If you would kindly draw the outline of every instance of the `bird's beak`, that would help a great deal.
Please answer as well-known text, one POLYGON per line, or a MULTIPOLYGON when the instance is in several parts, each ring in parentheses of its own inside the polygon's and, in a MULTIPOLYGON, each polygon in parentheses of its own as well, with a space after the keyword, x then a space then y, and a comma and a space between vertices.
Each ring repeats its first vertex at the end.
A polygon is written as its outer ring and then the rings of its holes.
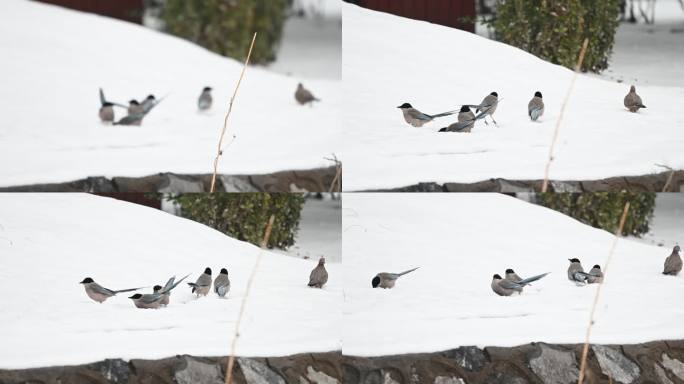
POLYGON ((134 299, 134 296, 130 296, 132 297, 127 297, 130 299, 134 299))

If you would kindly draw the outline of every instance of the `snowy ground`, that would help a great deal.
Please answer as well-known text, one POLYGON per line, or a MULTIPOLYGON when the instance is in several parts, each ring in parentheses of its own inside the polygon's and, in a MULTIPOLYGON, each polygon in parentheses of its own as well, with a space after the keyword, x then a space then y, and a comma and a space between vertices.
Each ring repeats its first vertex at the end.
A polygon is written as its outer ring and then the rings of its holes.
POLYGON ((305 1, 297 1, 293 8, 304 12, 304 17, 291 16, 287 20, 284 27, 281 45, 278 51, 276 61, 267 67, 271 70, 288 75, 309 78, 322 78, 341 81, 342 38, 341 0, 307 0, 305 1))
MULTIPOLYGON (((0 72, 9 75, 0 90, 1 108, 4 121, 0 130, 0 186, 45 182, 61 182, 88 176, 138 176, 167 171, 182 173, 210 173, 226 107, 242 68, 242 63, 222 57, 181 39, 129 23, 25 0, 7 0, 0 2, 0 72), (99 106, 98 87, 103 87, 108 98, 123 103, 132 98, 140 99, 151 93, 169 96, 146 117, 141 127, 113 127, 100 124, 97 114, 99 106), (214 106, 210 113, 197 113, 197 96, 206 85, 214 87, 214 106)), ((339 151, 339 142, 341 93, 339 80, 305 79, 286 76, 258 67, 247 70, 230 121, 230 129, 237 137, 224 153, 219 170, 229 174, 262 173, 288 169, 305 169, 331 165, 323 157, 339 151), (299 80, 323 101, 311 108, 298 106, 293 95, 299 80)), ((117 109, 117 119, 124 116, 125 111, 117 109)))
MULTIPOLYGON (((539 179, 543 176, 553 132, 572 74, 568 69, 545 62, 516 48, 462 31, 373 11, 346 4, 343 8, 344 95, 354 95, 345 97, 343 113, 345 136, 344 160, 345 164, 344 186, 347 191, 405 186, 419 182, 475 182, 490 178, 539 179), (477 104, 491 91, 497 91, 502 100, 495 115, 500 127, 486 126, 479 121, 471 134, 437 134, 436 130, 453 122, 455 118, 442 118, 421 128, 414 128, 405 123, 397 106, 407 101, 427 114, 451 110, 464 103, 477 104), (532 123, 527 116, 527 103, 537 89, 543 93, 547 111, 539 123, 532 123)), ((684 119, 675 100, 684 99, 684 87, 639 86, 638 90, 648 108, 637 114, 628 113, 623 106, 623 98, 628 91, 628 85, 581 75, 578 80, 563 119, 550 176, 554 179, 586 180, 622 175, 638 175, 663 171, 655 163, 666 164, 677 169, 684 168, 684 157, 680 150, 684 142, 684 119)))
POLYGON ((302 210, 299 226, 295 239, 295 244, 286 251, 281 252, 299 258, 317 260, 321 257, 325 257, 327 262, 342 262, 341 245, 342 240, 341 225, 341 219, 342 201, 327 199, 321 200, 308 198, 305 203, 302 210))
MULTIPOLYGON (((560 213, 504 195, 489 194, 345 194, 343 215, 344 292, 343 354, 366 356, 437 351, 464 345, 493 346, 512 346, 535 341, 554 343, 583 343, 596 286, 576 286, 567 280, 568 258, 578 257, 588 269, 595 264, 603 265, 613 240, 612 234, 585 225, 560 213), (503 274, 506 268, 513 268, 523 277, 551 271, 547 277, 529 287, 519 296, 499 297, 489 289, 493 273, 503 274), (393 290, 371 289, 371 280, 377 272, 400 272, 415 267, 421 268, 399 279, 393 290)), ((670 250, 625 239, 618 242, 607 276, 593 331, 592 343, 629 343, 660 339, 681 339, 684 335, 681 320, 684 316, 684 308, 678 305, 684 285, 684 276, 666 277, 661 274, 664 260, 670 250)))
MULTIPOLYGON (((0 352, 0 368, 23 368, 87 363, 107 358, 160 358, 180 354, 207 355, 227 355, 240 303, 259 249, 253 245, 230 238, 203 225, 154 209, 112 199, 83 194, 0 194, 0 254, 4 255, 0 273, 0 290, 6 292, 0 315, 0 339, 5 347, 0 352), (192 273, 188 280, 194 281, 207 265, 217 273, 223 266, 228 269, 232 284, 228 299, 223 300, 214 295, 196 300, 185 283, 174 289, 169 307, 157 310, 143 310, 135 308, 125 292, 101 304, 89 300, 79 282, 88 275, 107 288, 120 289, 162 283, 172 275, 181 276, 192 273)), ((329 281, 323 290, 307 288, 309 273, 316 263, 266 252, 256 276, 247 306, 236 353, 242 356, 274 356, 305 352, 340 350, 341 346, 340 330, 342 290, 341 265, 328 263, 329 281)))
POLYGON ((684 244, 684 194, 680 193, 660 193, 656 195, 656 203, 653 217, 649 224, 651 230, 641 238, 635 239, 646 243, 670 248, 678 244, 684 244))
POLYGON ((609 62, 609 68, 600 75, 611 80, 637 84, 650 85, 684 87, 684 13, 677 0, 658 0, 656 4, 655 25, 621 23, 616 35, 613 53, 609 62))

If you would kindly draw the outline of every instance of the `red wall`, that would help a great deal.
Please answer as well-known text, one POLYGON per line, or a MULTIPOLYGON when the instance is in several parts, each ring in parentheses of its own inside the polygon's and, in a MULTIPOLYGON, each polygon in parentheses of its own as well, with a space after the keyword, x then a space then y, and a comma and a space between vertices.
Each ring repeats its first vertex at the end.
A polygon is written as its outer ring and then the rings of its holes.
POLYGON ((57 5, 81 11, 89 12, 141 24, 144 7, 143 6, 143 0, 37 0, 41 2, 57 5))
POLYGON ((471 22, 464 23, 460 18, 465 17, 475 18, 476 14, 475 9, 475 0, 357 0, 356 3, 364 7, 397 15, 414 19, 421 20, 469 31, 474 33, 474 24, 471 22))

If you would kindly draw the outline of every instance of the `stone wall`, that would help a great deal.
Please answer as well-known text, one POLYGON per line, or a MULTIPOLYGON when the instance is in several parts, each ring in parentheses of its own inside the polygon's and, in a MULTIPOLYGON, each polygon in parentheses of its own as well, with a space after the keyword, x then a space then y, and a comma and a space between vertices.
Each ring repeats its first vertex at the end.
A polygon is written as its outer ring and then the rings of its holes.
MULTIPOLYGON (((133 192, 189 193, 198 192, 209 192, 212 174, 185 175, 170 173, 160 173, 142 177, 114 177, 110 179, 102 176, 88 178, 62 183, 26 185, 0 188, 0 192, 83 192, 100 193, 133 192)), ((317 169, 284 171, 267 174, 249 175, 218 175, 216 190, 220 192, 329 192, 338 170, 335 166, 317 169)), ((339 190, 341 184, 335 181, 335 191, 339 190)))
MULTIPOLYGON (((570 192, 575 193, 612 191, 651 192, 663 192, 664 187, 668 184, 668 179, 672 176, 668 186, 667 192, 684 192, 684 171, 669 172, 639 176, 612 177, 604 179, 580 181, 550 181, 549 186, 549 192, 570 192)), ((426 182, 402 187, 373 191, 382 192, 491 192, 511 193, 532 192, 540 192, 544 180, 522 180, 490 179, 474 183, 448 183, 440 184, 432 182, 426 182)))
MULTIPOLYGON (((568 384, 577 382, 582 344, 563 345, 532 343, 509 348, 499 347, 461 347, 441 352, 374 357, 343 356, 338 352, 304 354, 271 358, 237 358, 234 370, 234 384, 423 384, 568 384)), ((158 360, 134 359, 128 362, 118 359, 77 366, 43 368, 20 370, 0 370, 0 384, 54 384, 63 383, 122 384, 181 384, 202 383, 217 384, 224 383, 227 357, 195 357, 184 355, 158 360)), ((592 345, 589 351, 585 384, 615 383, 634 384, 684 384, 684 340, 677 340, 628 345, 592 345)))
MULTIPOLYGON (((21 370, 0 370, 0 384, 65 384, 69 383, 82 384, 224 384, 227 358, 223 357, 195 357, 184 355, 158 360, 148 360, 134 359, 127 362, 120 359, 106 360, 90 364, 75 366, 42 368, 21 370)), ((234 369, 234 384, 270 384, 303 383, 342 384, 342 374, 340 368, 341 354, 337 352, 326 353, 306 354, 272 358, 237 358, 234 369)))
MULTIPOLYGON (((346 384, 406 384, 410 383, 443 384, 562 384, 577 383, 582 345, 553 345, 541 343, 533 343, 510 348, 488 347, 481 349, 474 347, 463 347, 438 353, 416 354, 376 357, 344 357, 342 368, 346 384)), ((660 341, 634 345, 593 345, 590 349, 585 384, 613 383, 638 384, 684 384, 684 341, 660 341)))

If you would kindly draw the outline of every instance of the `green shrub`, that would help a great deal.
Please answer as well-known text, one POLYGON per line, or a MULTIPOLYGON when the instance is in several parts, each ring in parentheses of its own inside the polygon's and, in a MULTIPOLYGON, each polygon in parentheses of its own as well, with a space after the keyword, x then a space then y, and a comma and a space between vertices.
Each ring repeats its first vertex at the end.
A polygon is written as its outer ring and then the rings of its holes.
POLYGON ((182 216, 209 226, 237 239, 247 241, 256 245, 261 245, 267 223, 272 213, 276 216, 268 244, 269 249, 274 247, 285 249, 294 244, 294 237, 297 230, 304 198, 301 194, 279 193, 217 193, 212 194, 200 193, 196 194, 184 194, 170 198, 180 205, 182 216))
POLYGON ((584 40, 588 37, 589 43, 582 67, 583 71, 599 72, 607 67, 619 21, 619 0, 502 0, 497 3, 495 17, 487 22, 494 30, 496 39, 510 45, 516 46, 545 60, 574 69, 584 40))
POLYGON ((622 234, 638 236, 649 232, 649 221, 652 216, 655 204, 655 193, 597 192, 599 193, 540 193, 536 195, 539 204, 565 214, 594 227, 603 229, 613 233, 618 229, 625 202, 630 201, 630 207, 622 234))
POLYGON ((254 32, 258 33, 250 62, 255 63, 266 63, 275 60, 277 44, 280 40, 289 0, 167 0, 163 13, 163 17, 168 32, 194 42, 214 52, 240 60, 245 60, 254 32))

